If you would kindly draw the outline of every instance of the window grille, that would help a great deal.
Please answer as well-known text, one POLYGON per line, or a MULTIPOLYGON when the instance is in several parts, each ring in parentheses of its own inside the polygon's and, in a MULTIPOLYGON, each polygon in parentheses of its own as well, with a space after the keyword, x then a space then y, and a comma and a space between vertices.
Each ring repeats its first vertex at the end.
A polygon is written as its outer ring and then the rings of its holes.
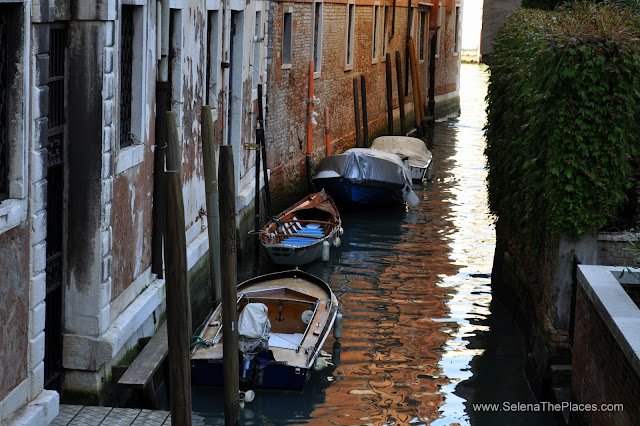
POLYGON ((7 79, 8 53, 7 18, 6 10, 0 8, 0 202, 8 197, 8 138, 7 101, 8 83, 7 79))
POLYGON ((132 87, 133 69, 132 65, 133 59, 133 34, 134 30, 133 19, 133 11, 131 7, 122 6, 121 19, 121 43, 120 84, 120 148, 132 145, 131 126, 132 92, 132 87))

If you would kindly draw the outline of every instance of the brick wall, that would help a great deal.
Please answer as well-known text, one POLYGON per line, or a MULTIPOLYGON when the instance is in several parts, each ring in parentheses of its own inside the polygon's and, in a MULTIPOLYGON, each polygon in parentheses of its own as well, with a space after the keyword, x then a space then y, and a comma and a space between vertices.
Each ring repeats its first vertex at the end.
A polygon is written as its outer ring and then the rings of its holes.
MULTIPOLYGON (((276 199, 288 192, 305 192, 306 114, 311 36, 311 3, 285 2, 273 2, 271 10, 268 83, 266 134, 269 161, 272 172, 270 185, 276 199), (290 69, 282 69, 283 14, 286 10, 292 12, 292 63, 290 69)), ((372 57, 374 2, 356 2, 355 10, 354 53, 353 67, 345 72, 345 34, 347 5, 343 3, 324 2, 323 9, 322 63, 320 76, 314 80, 314 94, 319 100, 315 107, 318 124, 313 127, 313 164, 317 163, 325 154, 323 107, 329 107, 333 154, 355 146, 355 133, 353 79, 357 77, 360 100, 360 77, 364 74, 366 81, 369 140, 386 132, 386 92, 385 57, 382 51, 376 59, 372 57)), ((459 57, 452 54, 453 32, 453 14, 446 14, 446 35, 441 39, 444 47, 437 63, 436 95, 456 91, 459 57)), ((399 1, 396 6, 394 36, 389 42, 387 51, 392 57, 393 108, 397 109, 399 105, 396 81, 395 51, 400 51, 403 73, 407 71, 405 67, 407 20, 408 11, 406 2, 399 1)), ((418 71, 425 104, 427 103, 428 77, 428 59, 418 64, 418 71)), ((413 85, 409 78, 409 90, 405 100, 407 116, 412 116, 413 85)), ((392 3, 379 2, 389 7, 389 31, 393 12, 392 3)), ((382 37, 383 19, 380 19, 379 33, 382 37)), ((414 123, 408 120, 407 127, 413 129, 414 123)), ((379 15, 384 16, 384 11, 381 6, 379 15)), ((418 16, 418 8, 414 8, 414 15, 418 16)), ((419 33, 416 25, 414 39, 419 33)), ((427 51, 430 43, 426 40, 427 51)))
POLYGON ((576 317, 573 352, 572 402, 579 404, 606 404, 619 403, 624 404, 624 411, 620 412, 572 412, 570 419, 571 424, 604 425, 635 425, 640 417, 640 377, 614 339, 613 335, 582 288, 578 287, 576 299, 576 317))
POLYGON ((639 244, 638 235, 622 232, 617 233, 598 233, 598 265, 637 266, 640 262, 640 250, 634 248, 639 244))

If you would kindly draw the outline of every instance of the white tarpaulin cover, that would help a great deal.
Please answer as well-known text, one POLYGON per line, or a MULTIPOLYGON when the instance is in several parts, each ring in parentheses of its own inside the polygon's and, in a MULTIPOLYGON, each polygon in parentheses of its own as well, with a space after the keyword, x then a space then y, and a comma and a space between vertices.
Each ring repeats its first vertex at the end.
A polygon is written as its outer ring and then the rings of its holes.
POLYGON ((266 305, 262 303, 248 303, 241 312, 238 319, 239 349, 243 354, 252 356, 268 348, 268 343, 270 331, 270 322, 268 318, 268 309, 266 305))
POLYGON ((375 139, 372 144, 371 148, 398 155, 401 157, 405 156, 408 157, 409 165, 413 166, 422 167, 428 166, 432 159, 432 155, 422 140, 417 138, 402 136, 382 136, 375 139))
POLYGON ((375 186, 380 185, 398 186, 402 188, 403 196, 407 199, 408 194, 412 194, 412 182, 409 172, 398 155, 376 150, 364 148, 352 148, 339 155, 333 155, 323 158, 317 166, 318 172, 314 179, 341 177, 358 184, 375 186))

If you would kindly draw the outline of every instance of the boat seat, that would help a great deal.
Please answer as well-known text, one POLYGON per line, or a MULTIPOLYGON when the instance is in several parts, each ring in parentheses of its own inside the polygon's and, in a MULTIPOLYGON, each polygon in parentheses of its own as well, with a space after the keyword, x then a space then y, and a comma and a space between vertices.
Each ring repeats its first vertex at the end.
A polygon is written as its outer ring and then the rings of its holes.
POLYGON ((286 238, 282 239, 282 244, 293 245, 291 246, 300 247, 308 245, 309 245, 317 241, 317 239, 313 238, 291 236, 286 238))

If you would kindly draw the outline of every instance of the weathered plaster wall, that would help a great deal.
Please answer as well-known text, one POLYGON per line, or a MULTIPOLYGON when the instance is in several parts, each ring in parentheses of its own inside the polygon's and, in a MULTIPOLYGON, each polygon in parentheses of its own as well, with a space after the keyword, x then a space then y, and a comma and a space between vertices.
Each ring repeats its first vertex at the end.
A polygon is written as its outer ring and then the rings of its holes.
MULTIPOLYGON (((100 318, 102 305, 98 297, 102 274, 102 246, 101 223, 103 185, 102 176, 102 152, 103 116, 102 90, 103 58, 105 43, 105 26, 104 22, 72 20, 68 25, 68 36, 69 42, 67 58, 68 64, 67 138, 68 142, 68 236, 67 240, 68 280, 65 299, 65 332, 97 337, 101 331, 100 318)), ((110 117, 111 111, 105 111, 110 117)))
POLYGON ((24 224, 0 235, 0 325, 0 361, 0 402, 27 377, 27 362, 29 310, 29 258, 30 254, 28 225, 24 224))
MULTIPOLYGON (((155 25, 148 24, 156 22, 156 8, 152 6, 142 7, 144 27, 144 35, 141 42, 144 55, 142 63, 148 65, 139 71, 144 77, 138 82, 142 87, 137 89, 142 95, 140 99, 135 99, 141 112, 141 127, 134 129, 140 140, 135 142, 140 146, 125 148, 130 150, 139 149, 143 156, 139 163, 120 171, 118 166, 109 167, 113 172, 113 200, 108 206, 113 232, 110 275, 112 280, 111 301, 115 300, 151 265, 151 253, 154 168, 154 154, 151 148, 155 143, 156 70, 154 66, 157 60, 155 45, 156 41, 155 25)), ((120 65, 118 43, 109 49, 114 57, 112 71, 105 74, 114 82, 118 82, 120 65)), ((113 101, 118 102, 120 94, 116 87, 110 96, 113 101)), ((111 152, 123 153, 116 146, 112 146, 111 152)), ((114 161, 113 156, 107 155, 105 161, 114 161)), ((115 161, 122 161, 119 155, 115 161)), ((109 126, 115 129, 119 127, 109 126)))

